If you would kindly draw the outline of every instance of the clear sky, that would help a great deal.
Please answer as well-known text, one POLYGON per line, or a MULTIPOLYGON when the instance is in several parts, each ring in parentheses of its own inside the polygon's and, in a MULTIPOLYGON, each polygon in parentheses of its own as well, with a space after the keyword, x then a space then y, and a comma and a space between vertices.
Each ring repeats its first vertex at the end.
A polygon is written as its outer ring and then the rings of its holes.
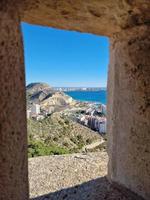
POLYGON ((71 31, 67 31, 50 28, 49 27, 35 26, 23 23, 22 26, 22 30, 24 38, 25 55, 26 77, 26 84, 33 82, 45 82, 53 86, 58 87, 62 86, 79 87, 105 87, 107 83, 107 75, 109 60, 109 40, 107 37, 99 36, 71 31))

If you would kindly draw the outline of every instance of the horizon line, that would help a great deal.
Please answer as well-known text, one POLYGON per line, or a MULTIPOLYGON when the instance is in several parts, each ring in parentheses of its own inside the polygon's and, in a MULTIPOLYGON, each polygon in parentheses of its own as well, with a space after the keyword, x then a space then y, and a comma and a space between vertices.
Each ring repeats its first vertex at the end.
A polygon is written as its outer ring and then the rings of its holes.
POLYGON ((55 88, 107 88, 107 84, 106 86, 52 86, 51 84, 44 82, 29 82, 31 83, 26 83, 26 87, 27 86, 31 84, 37 84, 35 83, 40 84, 48 84, 50 87, 55 88))

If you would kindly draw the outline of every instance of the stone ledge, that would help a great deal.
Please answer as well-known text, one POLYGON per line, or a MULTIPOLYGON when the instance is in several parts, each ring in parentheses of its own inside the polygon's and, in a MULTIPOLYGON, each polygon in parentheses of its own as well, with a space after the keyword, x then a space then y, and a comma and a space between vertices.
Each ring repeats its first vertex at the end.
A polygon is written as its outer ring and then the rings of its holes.
POLYGON ((131 192, 121 187, 117 187, 117 184, 112 184, 108 181, 106 177, 107 171, 107 166, 108 158, 106 152, 101 152, 99 153, 78 154, 55 156, 49 156, 33 158, 29 159, 29 169, 30 191, 30 197, 34 200, 143 200, 135 195, 131 192))

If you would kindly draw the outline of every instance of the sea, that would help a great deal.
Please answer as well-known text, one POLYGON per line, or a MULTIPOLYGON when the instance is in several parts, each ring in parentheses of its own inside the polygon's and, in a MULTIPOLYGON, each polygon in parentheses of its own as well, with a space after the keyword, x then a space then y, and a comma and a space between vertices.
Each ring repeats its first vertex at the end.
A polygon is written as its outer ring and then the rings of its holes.
POLYGON ((73 99, 81 101, 84 101, 96 103, 100 103, 106 105, 107 101, 107 90, 100 90, 98 91, 70 91, 64 92, 67 94, 73 98, 73 99))

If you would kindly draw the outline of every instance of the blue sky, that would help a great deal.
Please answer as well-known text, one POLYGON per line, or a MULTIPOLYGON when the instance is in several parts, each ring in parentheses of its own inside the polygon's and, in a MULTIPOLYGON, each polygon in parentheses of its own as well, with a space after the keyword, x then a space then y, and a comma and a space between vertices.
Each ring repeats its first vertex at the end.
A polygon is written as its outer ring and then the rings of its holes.
POLYGON ((80 86, 85 87, 105 87, 107 83, 107 75, 109 60, 109 40, 107 37, 99 36, 71 31, 67 31, 50 28, 46 27, 31 25, 23 23, 22 28, 24 44, 26 73, 26 84, 33 82, 45 82, 53 86, 59 87, 60 86, 65 87, 63 86, 78 87, 80 86))

